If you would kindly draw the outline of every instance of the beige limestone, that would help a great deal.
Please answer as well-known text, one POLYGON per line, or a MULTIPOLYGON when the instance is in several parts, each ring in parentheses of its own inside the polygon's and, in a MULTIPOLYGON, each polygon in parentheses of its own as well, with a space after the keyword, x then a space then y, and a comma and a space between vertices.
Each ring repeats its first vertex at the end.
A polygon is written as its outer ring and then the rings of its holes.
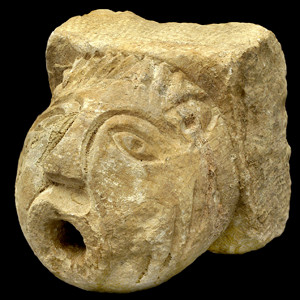
POLYGON ((283 232, 288 215, 290 192, 289 162, 290 150, 286 140, 286 67, 281 47, 274 34, 261 26, 245 23, 233 23, 205 25, 181 23, 158 23, 143 19, 130 12, 114 12, 107 10, 96 10, 87 15, 72 18, 56 29, 49 38, 46 55, 47 68, 52 95, 51 104, 37 119, 29 131, 19 161, 15 192, 18 217, 26 239, 41 262, 59 278, 80 288, 105 292, 127 292, 153 287, 167 280, 182 270, 207 250, 220 253, 242 253, 260 248, 283 232))

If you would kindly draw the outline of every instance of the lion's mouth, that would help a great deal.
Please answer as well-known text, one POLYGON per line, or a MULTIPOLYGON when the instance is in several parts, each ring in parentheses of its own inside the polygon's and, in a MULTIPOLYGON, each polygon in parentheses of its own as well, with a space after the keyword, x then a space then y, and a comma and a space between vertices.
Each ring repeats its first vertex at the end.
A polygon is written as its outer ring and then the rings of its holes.
POLYGON ((71 223, 67 221, 63 220, 55 220, 57 221, 53 221, 51 225, 53 228, 51 237, 54 243, 59 247, 60 247, 66 251, 70 252, 74 254, 83 254, 86 250, 86 245, 84 241, 83 237, 78 229, 71 223))

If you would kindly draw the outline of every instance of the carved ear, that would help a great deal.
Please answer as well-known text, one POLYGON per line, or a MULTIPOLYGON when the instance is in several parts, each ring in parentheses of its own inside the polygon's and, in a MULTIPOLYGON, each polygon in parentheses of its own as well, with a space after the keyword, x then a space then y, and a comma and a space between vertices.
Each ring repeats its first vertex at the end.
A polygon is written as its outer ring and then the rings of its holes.
POLYGON ((181 129, 184 134, 196 134, 200 136, 202 140, 207 140, 213 131, 216 126, 221 122, 223 123, 222 119, 220 119, 220 112, 217 107, 212 106, 210 102, 199 101, 192 99, 179 106, 178 113, 182 119, 181 122, 181 129))
POLYGON ((212 121, 212 114, 211 107, 204 103, 199 101, 200 102, 193 103, 193 101, 188 101, 184 107, 179 113, 181 114, 182 119, 181 128, 184 133, 193 133, 191 132, 202 130, 200 131, 205 132, 207 128, 208 128, 212 121))
POLYGON ((219 218, 214 221, 216 227, 226 229, 234 214, 239 197, 239 173, 235 166, 234 151, 229 131, 220 111, 210 100, 202 101, 192 99, 181 103, 173 109, 167 112, 166 116, 168 120, 180 127, 182 133, 187 140, 191 141, 191 145, 195 145, 195 152, 197 147, 206 160, 209 170, 201 170, 201 172, 207 172, 210 179, 216 183, 217 190, 214 195, 213 199, 207 199, 211 206, 215 206, 219 213, 219 218))

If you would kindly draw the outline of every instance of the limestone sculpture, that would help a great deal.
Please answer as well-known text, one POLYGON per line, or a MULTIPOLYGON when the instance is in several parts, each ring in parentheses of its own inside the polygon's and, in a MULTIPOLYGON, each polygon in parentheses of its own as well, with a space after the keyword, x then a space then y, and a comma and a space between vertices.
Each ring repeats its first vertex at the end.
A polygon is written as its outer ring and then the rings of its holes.
POLYGON ((96 10, 87 15, 71 18, 52 33, 47 44, 46 61, 52 95, 51 104, 37 119, 29 131, 19 161, 15 190, 17 212, 24 235, 36 255, 45 266, 59 278, 82 289, 104 292, 129 292, 149 288, 162 283, 181 271, 207 250, 219 253, 243 253, 261 248, 283 232, 288 216, 290 192, 289 160, 290 150, 286 140, 287 115, 285 110, 286 88, 286 70, 284 56, 279 43, 273 33, 261 26, 247 23, 233 23, 204 25, 184 23, 158 23, 146 20, 130 12, 113 12, 109 10, 96 10))

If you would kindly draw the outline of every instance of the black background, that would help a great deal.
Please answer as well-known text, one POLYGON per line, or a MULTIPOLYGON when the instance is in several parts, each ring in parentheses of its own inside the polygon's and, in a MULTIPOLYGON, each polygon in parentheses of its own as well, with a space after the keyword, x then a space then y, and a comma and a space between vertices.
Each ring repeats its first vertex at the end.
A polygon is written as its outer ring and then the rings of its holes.
POLYGON ((296 71, 299 66, 299 59, 297 55, 299 27, 296 5, 291 5, 292 1, 254 2, 225 3, 212 1, 207 3, 182 1, 164 2, 141 2, 134 4, 111 5, 107 2, 98 1, 90 5, 90 1, 66 4, 63 0, 59 3, 41 1, 34 4, 20 4, 10 3, 11 8, 2 11, 3 17, 7 14, 7 18, 2 27, 2 71, 5 75, 5 83, 2 87, 3 92, 8 92, 2 101, 7 108, 2 106, 2 118, 5 122, 2 131, 2 147, 5 152, 3 160, 5 167, 3 185, 6 194, 2 200, 5 206, 3 210, 2 240, 1 244, 3 267, 2 292, 8 291, 11 296, 28 297, 35 299, 47 296, 59 299, 66 297, 77 299, 119 299, 130 298, 139 299, 147 296, 171 298, 177 296, 218 299, 229 297, 239 299, 250 297, 257 298, 285 295, 285 299, 290 299, 297 288, 297 280, 299 269, 297 213, 299 209, 296 167, 298 151, 297 138, 298 123, 297 116, 297 97, 296 93, 297 83, 296 71), (290 216, 284 233, 260 250, 241 255, 219 255, 206 252, 182 272, 160 286, 144 291, 127 294, 103 294, 87 292, 67 284, 54 277, 36 258, 24 238, 18 223, 14 202, 14 185, 18 159, 26 134, 34 120, 49 104, 51 97, 45 63, 45 51, 48 38, 53 30, 71 17, 88 13, 97 8, 107 8, 116 11, 129 10, 145 18, 161 22, 193 22, 203 24, 231 22, 249 22, 261 25, 274 32, 282 47, 285 54, 287 65, 288 96, 286 105, 289 117, 287 133, 288 141, 292 148, 291 166, 292 192, 290 216))

